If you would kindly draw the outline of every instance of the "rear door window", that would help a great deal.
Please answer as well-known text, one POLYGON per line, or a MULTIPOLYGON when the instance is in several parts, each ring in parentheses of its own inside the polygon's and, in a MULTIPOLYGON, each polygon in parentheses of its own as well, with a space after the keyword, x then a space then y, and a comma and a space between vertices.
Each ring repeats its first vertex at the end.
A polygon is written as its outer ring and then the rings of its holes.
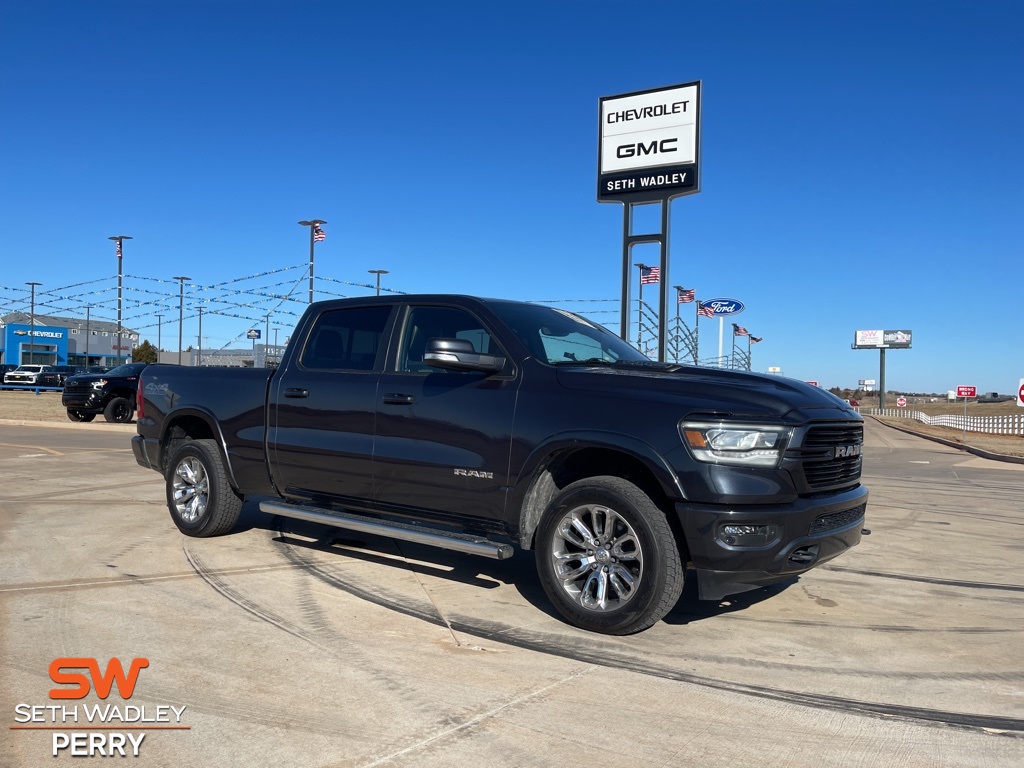
POLYGON ((388 305, 376 306, 348 308, 324 312, 316 319, 299 363, 306 369, 359 370, 369 371, 374 369, 391 309, 388 305))

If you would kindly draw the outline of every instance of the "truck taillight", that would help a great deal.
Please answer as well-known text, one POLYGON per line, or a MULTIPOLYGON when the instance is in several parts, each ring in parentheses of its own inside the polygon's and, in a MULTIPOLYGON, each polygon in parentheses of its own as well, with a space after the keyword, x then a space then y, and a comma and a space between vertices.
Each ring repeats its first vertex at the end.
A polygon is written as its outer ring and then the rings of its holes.
POLYGON ((138 420, 144 418, 144 394, 143 377, 141 372, 138 377, 136 399, 136 419, 138 420))

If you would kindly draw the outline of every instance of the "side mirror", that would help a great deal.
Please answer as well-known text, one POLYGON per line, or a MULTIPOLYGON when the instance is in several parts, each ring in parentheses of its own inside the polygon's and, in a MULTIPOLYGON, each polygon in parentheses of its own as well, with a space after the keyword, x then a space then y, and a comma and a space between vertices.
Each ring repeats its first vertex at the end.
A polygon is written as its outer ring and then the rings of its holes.
POLYGON ((463 339, 452 339, 432 338, 428 340, 424 357, 424 363, 432 367, 460 371, 478 371, 488 373, 495 373, 501 371, 505 365, 505 358, 501 357, 476 353, 471 342, 463 339))

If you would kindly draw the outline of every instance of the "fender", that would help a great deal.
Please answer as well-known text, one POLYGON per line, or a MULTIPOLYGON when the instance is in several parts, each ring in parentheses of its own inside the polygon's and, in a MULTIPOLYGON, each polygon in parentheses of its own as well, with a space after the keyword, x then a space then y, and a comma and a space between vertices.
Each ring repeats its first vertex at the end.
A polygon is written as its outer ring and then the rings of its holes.
POLYGON ((528 519, 527 498, 536 481, 538 472, 551 456, 559 452, 591 448, 597 448, 625 454, 637 460, 651 471, 667 497, 685 499, 686 495, 677 475, 663 456, 647 443, 634 437, 615 432, 599 431, 573 431, 553 435, 535 447, 523 464, 509 498, 509 517, 518 523, 520 539, 525 549, 537 520, 528 519))
POLYGON ((205 423, 210 429, 219 448, 221 455, 224 460, 229 482, 236 491, 240 490, 232 460, 227 448, 227 443, 220 424, 213 412, 207 408, 200 406, 186 406, 170 411, 164 415, 159 438, 162 452, 166 450, 169 440, 169 432, 176 421, 187 417, 197 418, 205 423))

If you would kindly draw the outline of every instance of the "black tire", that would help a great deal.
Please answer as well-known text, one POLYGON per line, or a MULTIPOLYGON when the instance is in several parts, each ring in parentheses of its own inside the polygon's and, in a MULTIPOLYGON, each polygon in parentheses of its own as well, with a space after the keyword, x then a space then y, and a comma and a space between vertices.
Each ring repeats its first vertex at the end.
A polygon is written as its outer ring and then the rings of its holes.
POLYGON ((175 451, 167 467, 166 478, 166 499, 172 519, 180 531, 188 536, 205 538, 224 534, 231 530, 237 522, 244 502, 234 491, 228 481, 224 463, 214 440, 202 439, 187 441, 175 451))
POLYGON ((67 416, 70 421, 77 422, 90 422, 94 420, 96 414, 90 413, 85 413, 76 409, 67 409, 67 416))
POLYGON ((114 397, 108 403, 104 409, 104 417, 108 422, 117 423, 127 423, 131 421, 133 414, 133 408, 130 400, 123 397, 114 397))
POLYGON ((616 477, 601 476, 573 482, 559 493, 544 512, 536 536, 536 564, 544 590, 560 614, 571 624, 590 631, 614 635, 632 634, 648 628, 663 618, 679 599, 684 585, 685 569, 679 546, 664 514, 644 492, 628 481, 616 477))

